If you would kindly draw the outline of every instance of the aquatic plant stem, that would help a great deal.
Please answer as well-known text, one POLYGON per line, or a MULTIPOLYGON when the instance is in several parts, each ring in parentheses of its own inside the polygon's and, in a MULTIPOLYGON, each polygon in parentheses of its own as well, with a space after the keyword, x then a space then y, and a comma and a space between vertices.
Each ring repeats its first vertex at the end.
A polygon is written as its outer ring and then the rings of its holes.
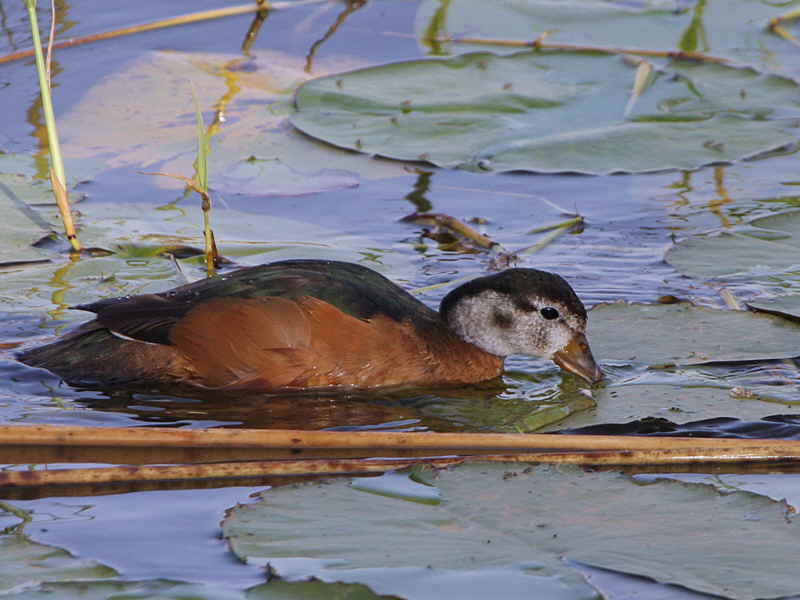
POLYGON ((800 42, 782 25, 786 22, 800 18, 800 8, 795 8, 781 16, 771 19, 767 26, 767 29, 787 41, 797 46, 800 46, 800 42))
POLYGON ((203 230, 205 257, 208 277, 214 276, 216 272, 216 265, 218 258, 218 254, 213 231, 210 224, 211 200, 208 190, 208 157, 210 153, 210 133, 206 131, 204 121, 195 92, 193 88, 193 97, 195 105, 195 110, 197 129, 197 156, 194 164, 195 170, 195 175, 194 179, 197 183, 197 190, 201 197, 201 207, 203 215, 203 230))
MULTIPOLYGON (((41 97, 48 139, 48 145, 51 161, 51 180, 54 194, 62 219, 66 235, 74 252, 78 252, 82 249, 76 233, 69 204, 64 167, 60 149, 50 90, 50 82, 49 71, 46 67, 43 54, 36 11, 36 0, 24 0, 28 11, 29 16, 41 97)), ((51 18, 55 20, 55 13, 51 18)))

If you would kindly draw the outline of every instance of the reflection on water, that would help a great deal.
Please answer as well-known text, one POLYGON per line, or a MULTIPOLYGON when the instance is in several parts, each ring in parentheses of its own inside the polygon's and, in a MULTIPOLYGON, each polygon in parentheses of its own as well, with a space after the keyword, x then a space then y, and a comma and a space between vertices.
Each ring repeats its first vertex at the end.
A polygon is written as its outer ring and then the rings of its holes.
POLYGON ((195 391, 190 396, 131 390, 93 391, 90 396, 74 390, 73 404, 92 411, 127 415, 141 425, 158 426, 294 429, 327 429, 350 430, 382 429, 402 431, 421 430, 448 431, 502 431, 515 432, 534 431, 594 405, 594 400, 578 392, 582 384, 568 375, 560 384, 516 380, 494 381, 471 387, 430 390, 402 389, 340 394, 326 393, 295 393, 282 395, 230 393, 195 391))

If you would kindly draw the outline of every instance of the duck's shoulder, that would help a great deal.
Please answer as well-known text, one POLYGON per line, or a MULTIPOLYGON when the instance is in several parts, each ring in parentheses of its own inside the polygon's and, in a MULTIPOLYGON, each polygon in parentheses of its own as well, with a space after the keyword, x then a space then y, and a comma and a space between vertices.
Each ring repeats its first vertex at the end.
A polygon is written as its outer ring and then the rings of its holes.
POLYGON ((279 298, 292 300, 304 297, 312 297, 325 302, 354 317, 366 320, 381 314, 396 321, 409 321, 421 328, 438 318, 437 314, 385 277, 370 269, 353 263, 322 260, 288 260, 239 270, 172 289, 166 292, 108 299, 75 307, 95 313, 100 324, 116 332, 133 338, 156 343, 169 343, 169 332, 174 325, 196 307, 213 300, 226 299, 258 299, 279 298))

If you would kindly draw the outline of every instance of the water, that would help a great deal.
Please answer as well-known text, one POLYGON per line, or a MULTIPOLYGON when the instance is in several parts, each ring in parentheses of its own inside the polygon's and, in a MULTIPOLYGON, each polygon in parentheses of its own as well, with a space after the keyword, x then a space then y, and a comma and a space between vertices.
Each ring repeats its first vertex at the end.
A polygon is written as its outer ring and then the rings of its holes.
MULTIPOLYGON (((684 173, 671 172, 636 176, 486 175, 436 169, 424 176, 383 160, 358 173, 361 157, 346 155, 332 167, 345 186, 299 195, 225 192, 217 196, 212 216, 221 251, 242 266, 307 255, 358 261, 378 269, 405 287, 415 288, 488 271, 491 255, 472 249, 452 249, 423 236, 423 227, 400 220, 419 208, 483 222, 476 227, 511 251, 539 242, 546 234, 528 234, 536 226, 561 222, 575 212, 586 217, 583 231, 562 235, 535 254, 521 256, 519 265, 557 271, 570 281, 587 306, 613 301, 650 302, 669 294, 720 308, 719 283, 685 277, 663 260, 675 240, 797 206, 796 155, 684 173)), ((169 261, 148 251, 172 243, 200 245, 198 200, 182 196, 177 183, 139 174, 141 170, 179 171, 191 163, 193 110, 188 96, 174 120, 176 136, 189 130, 188 146, 136 143, 111 135, 116 124, 99 115, 96 131, 75 117, 92 97, 88 91, 160 51, 237 56, 251 17, 240 16, 77 47, 58 52, 55 93, 58 118, 65 121, 67 161, 92 173, 76 190, 86 243, 119 251, 115 255, 72 263, 56 252, 43 253, 52 263, 0 270, 0 342, 29 344, 48 339, 88 317, 66 307, 114 295, 163 290, 182 282, 169 261), (102 138, 102 153, 93 148, 92 137, 102 138), (152 152, 152 164, 136 162, 152 152)), ((185 397, 136 391, 73 389, 51 374, 16 363, 10 348, 0 356, 0 423, 112 426, 416 429, 447 431, 516 431, 592 422, 579 385, 547 361, 514 357, 501 383, 461 390, 406 390, 346 397, 320 395, 273 397, 253 395, 236 398, 185 397)), ((13 503, 35 515, 25 530, 31 537, 114 566, 126 579, 164 577, 243 588, 264 581, 259 570, 233 561, 216 532, 224 509, 247 499, 258 488, 234 487, 217 490, 144 492, 92 498, 53 498, 13 503)), ((371 3, 356 12, 318 49, 317 63, 365 65, 420 56, 414 37, 389 33, 411 31, 418 3, 393 0, 371 3)), ((271 13, 253 47, 256 74, 263 73, 277 52, 301 64, 313 42, 321 39, 342 7, 326 3, 271 13)), ((41 122, 35 100, 38 93, 28 60, 0 66, 1 150, 29 155, 40 150, 41 122)), ((61 35, 78 36, 128 24, 214 7, 218 2, 142 2, 108 11, 100 2, 58 3, 69 17, 57 27, 61 35)), ((679 390, 686 385, 722 391, 751 377, 771 377, 769 370, 758 367, 720 367, 644 375, 625 365, 607 364, 609 387, 646 383, 679 390)), ((2 6, 0 54, 28 46, 28 35, 20 3, 2 6)), ((731 282, 725 285, 742 300, 798 290, 800 282, 788 277, 777 280, 731 282)), ((750 403, 740 414, 790 412, 800 381, 795 369, 780 373, 784 385, 776 402, 750 403)), ((268 112, 256 85, 230 104, 227 118, 233 124, 253 109, 267 121, 268 112)), ((143 93, 136 110, 157 119, 160 103, 143 93)), ((448 289, 440 287, 419 297, 434 308, 448 289)), ((183 267, 190 279, 202 276, 202 265, 196 260, 183 267)), ((216 146, 211 160, 225 160, 225 148, 216 146)), ((141 117, 119 114, 120 127, 141 117)), ((136 95, 136 75, 124 83, 136 95)), ((269 103, 289 102, 289 94, 279 95, 269 103)), ((214 111, 208 101, 202 106, 208 120, 214 111)), ((172 128, 158 130, 168 138, 172 128)))

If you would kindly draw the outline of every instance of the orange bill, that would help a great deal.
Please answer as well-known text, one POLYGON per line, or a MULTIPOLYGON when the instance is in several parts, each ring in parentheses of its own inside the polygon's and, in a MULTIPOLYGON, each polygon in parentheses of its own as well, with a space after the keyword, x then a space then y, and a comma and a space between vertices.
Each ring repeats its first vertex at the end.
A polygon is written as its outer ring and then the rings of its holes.
POLYGON ((552 360, 563 369, 579 376, 591 384, 597 383, 603 378, 603 374, 594 359, 586 337, 583 333, 577 333, 566 346, 554 354, 552 360))

